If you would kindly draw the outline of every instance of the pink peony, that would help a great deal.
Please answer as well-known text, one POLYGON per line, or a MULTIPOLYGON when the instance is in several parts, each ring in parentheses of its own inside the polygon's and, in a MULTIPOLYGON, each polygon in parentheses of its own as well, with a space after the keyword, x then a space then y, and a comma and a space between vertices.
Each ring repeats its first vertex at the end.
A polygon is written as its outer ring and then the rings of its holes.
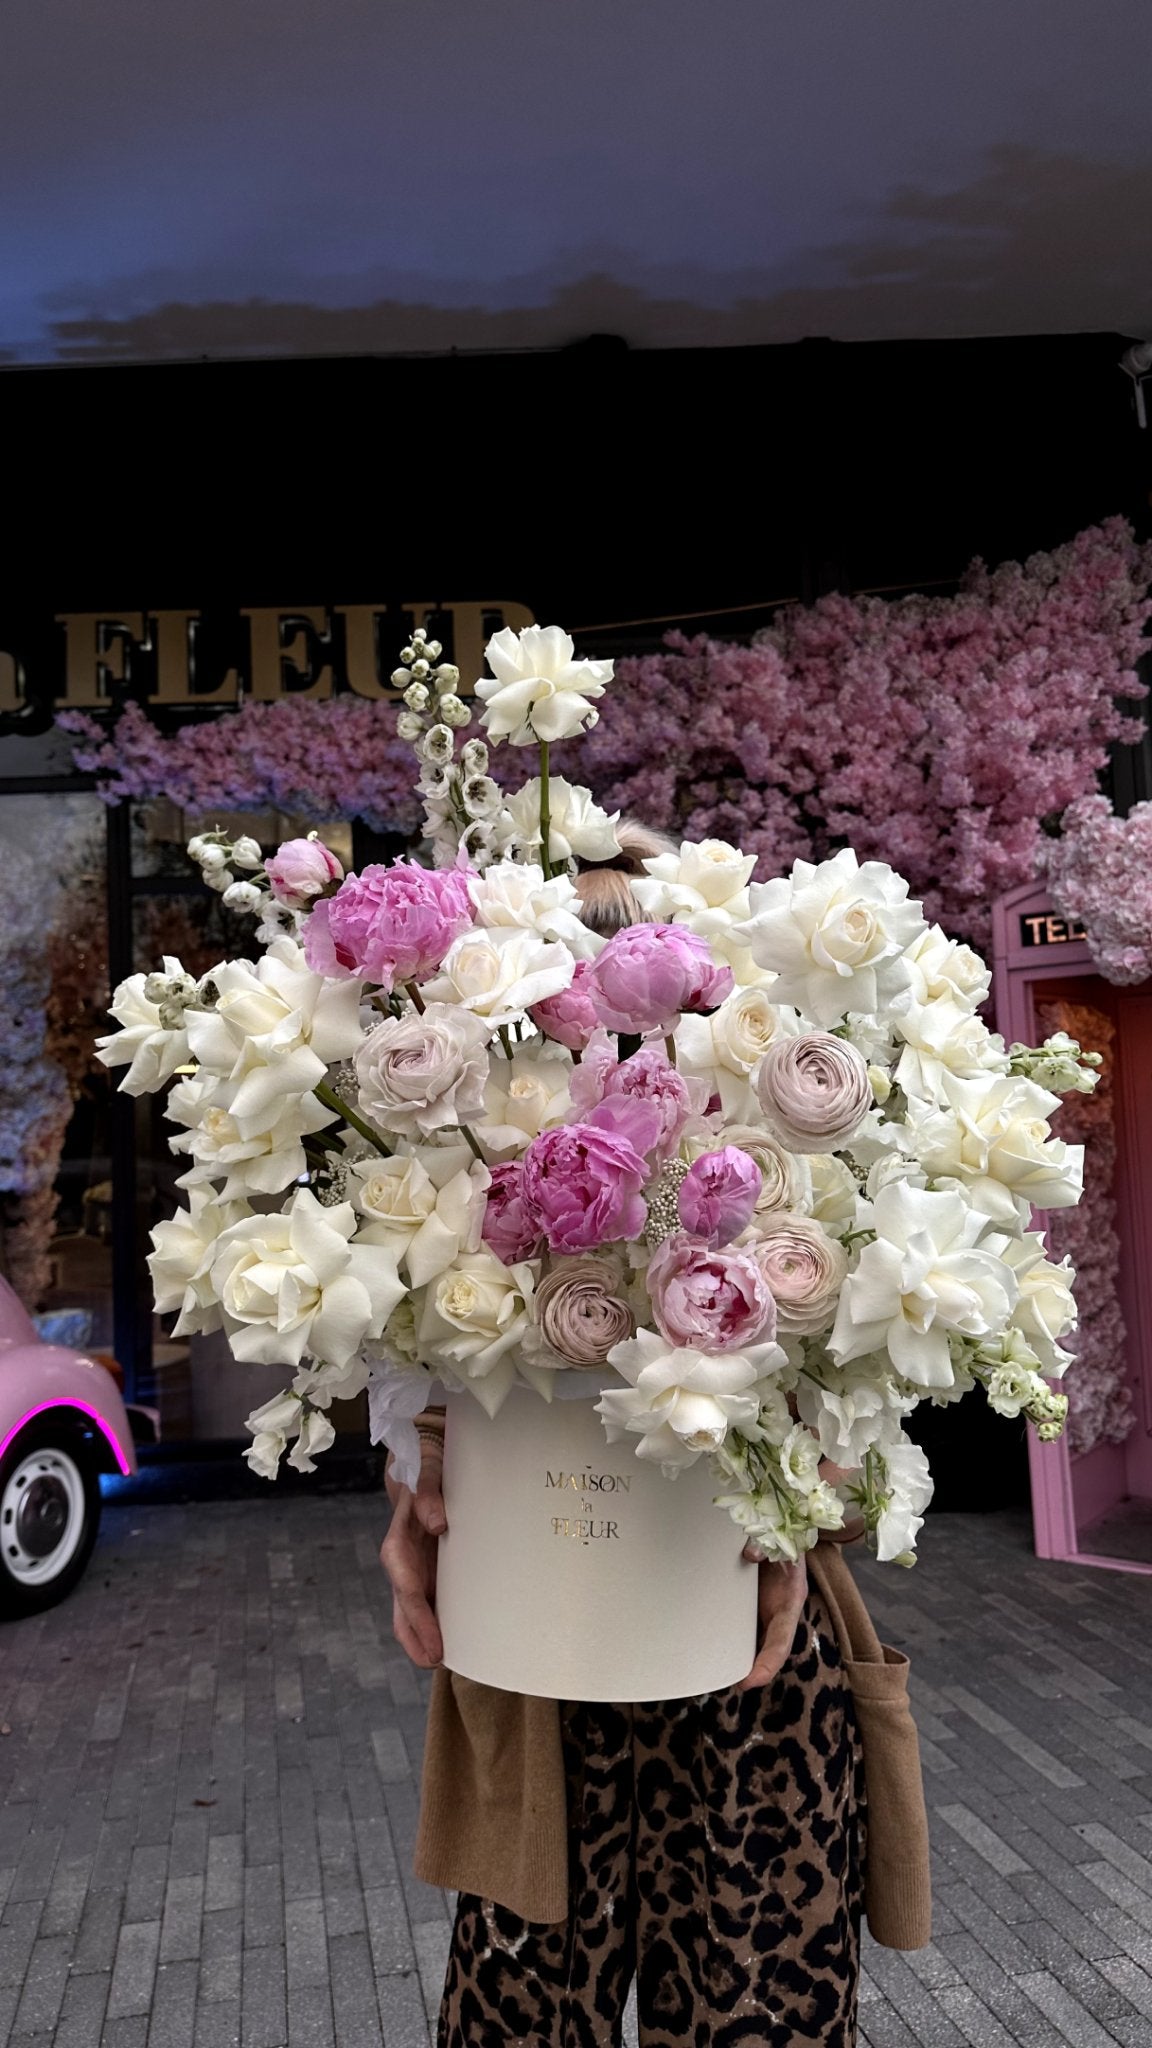
POLYGON ((714 1353, 737 1349, 755 1343, 773 1341, 776 1325, 776 1305, 768 1285, 755 1259, 746 1253, 713 1251, 677 1232, 665 1240, 649 1263, 646 1278, 657 1327, 668 1342, 676 1347, 714 1353))
POLYGON ((512 1265, 536 1255, 542 1246, 540 1225, 524 1198, 522 1162, 510 1162, 493 1166, 482 1228, 483 1241, 505 1265, 512 1265))
POLYGON ((390 867, 369 864, 360 875, 349 875, 335 895, 318 903, 309 919, 303 940, 306 958, 312 971, 336 978, 361 977, 391 991, 394 984, 420 980, 437 970, 454 941, 474 922, 468 890, 469 869, 429 870, 414 862, 401 861, 390 867))
MULTIPOLYGON (((623 1062, 617 1060, 615 1050, 604 1031, 599 1033, 572 1074, 569 1091, 578 1114, 604 1124, 608 1119, 595 1113, 600 1108, 607 1110, 626 1101, 648 1104, 656 1111, 656 1126, 647 1143, 635 1143, 638 1150, 653 1151, 661 1161, 670 1157, 690 1120, 702 1116, 708 1105, 708 1084, 682 1076, 661 1047, 644 1047, 623 1062)), ((627 1125, 619 1126, 629 1135, 627 1125)))
POLYGON ((523 1159, 525 1201, 540 1219, 541 1228, 551 1250, 563 1253, 585 1252, 605 1243, 638 1237, 644 1229, 648 1212, 640 1190, 648 1177, 648 1166, 627 1140, 609 1131, 582 1122, 545 1131, 532 1141, 523 1159))
POLYGON ((575 1051, 582 1051, 598 1027, 598 1017, 585 984, 590 965, 588 961, 577 961, 572 982, 567 988, 531 1007, 529 1015, 544 1035, 575 1051))
POLYGON ((621 930, 608 941, 588 971, 586 986, 601 1023, 614 1032, 643 1035, 655 1031, 670 1033, 682 1012, 703 1012, 716 1008, 733 991, 734 981, 730 967, 717 965, 705 940, 681 925, 639 924, 621 930))
POLYGON ((317 836, 285 841, 264 864, 274 898, 285 907, 296 910, 305 910, 335 882, 343 881, 344 871, 339 860, 317 836))
POLYGON ((678 1201, 680 1218, 685 1230, 715 1246, 730 1244, 750 1222, 763 1187, 763 1176, 754 1159, 741 1149, 730 1145, 695 1159, 680 1187, 678 1201))

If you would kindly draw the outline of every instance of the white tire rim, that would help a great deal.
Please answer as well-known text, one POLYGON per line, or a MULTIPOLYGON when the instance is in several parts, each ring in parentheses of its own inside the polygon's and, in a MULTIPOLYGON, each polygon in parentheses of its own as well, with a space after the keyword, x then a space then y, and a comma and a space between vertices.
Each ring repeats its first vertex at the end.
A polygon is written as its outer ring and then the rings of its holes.
POLYGON ((0 1498, 0 1556, 10 1577, 23 1587, 41 1587, 54 1581, 70 1564, 80 1544, 85 1526, 86 1496, 82 1473, 70 1455, 58 1447, 46 1446, 27 1455, 9 1475, 0 1498))

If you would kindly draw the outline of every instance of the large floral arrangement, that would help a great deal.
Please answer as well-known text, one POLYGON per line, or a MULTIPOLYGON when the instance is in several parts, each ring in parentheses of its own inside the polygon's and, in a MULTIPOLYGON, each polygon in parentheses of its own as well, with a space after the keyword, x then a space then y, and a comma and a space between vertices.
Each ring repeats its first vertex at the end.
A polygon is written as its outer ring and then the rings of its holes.
POLYGON ((1047 1383, 1063 1371, 1073 1311, 1070 1268, 1050 1262, 1030 1212, 1076 1202, 1082 1156, 1047 1130, 1060 1090, 1093 1085, 1075 1042, 1060 1034, 1038 1052, 1003 1045, 979 1018, 989 974, 976 955, 928 923, 891 866, 844 851, 758 884, 755 855, 713 838, 650 858, 634 888, 645 918, 604 941, 581 922, 574 864, 616 858, 618 820, 550 769, 550 747, 588 730, 613 679, 611 662, 578 660, 567 634, 535 627, 495 635, 478 691, 486 737, 466 736, 472 713, 437 645, 418 634, 402 653, 400 737, 416 749, 431 865, 406 860, 348 875, 318 838, 289 842, 261 867, 259 847, 208 832, 190 850, 228 903, 260 915, 261 959, 227 961, 197 981, 174 959, 120 987, 102 1054, 132 1093, 169 1087, 188 1208, 153 1232, 156 1300, 184 1332, 224 1328, 237 1359, 289 1367, 292 1384, 251 1417, 254 1468, 272 1475, 283 1453, 304 1470, 331 1440, 330 1401, 366 1386, 402 1476, 416 1477, 413 1418, 440 1384, 495 1411, 518 1384, 551 1395, 591 1384, 607 1435, 671 1475, 709 1457, 720 1503, 769 1557, 791 1558, 858 1510, 882 1559, 910 1557, 931 1483, 902 1421, 921 1398, 949 1404, 979 1381, 996 1409, 1058 1435, 1067 1403, 1047 1383), (490 746, 537 747, 540 772, 508 797, 490 773, 490 746))
POLYGON ((1102 977, 1118 985, 1132 985, 1152 976, 1152 802, 1137 803, 1125 819, 1115 815, 1107 798, 1097 793, 1077 800, 1063 815, 1060 836, 1042 848, 1041 865, 1057 908, 1068 918, 1082 920, 1089 949, 1102 977))

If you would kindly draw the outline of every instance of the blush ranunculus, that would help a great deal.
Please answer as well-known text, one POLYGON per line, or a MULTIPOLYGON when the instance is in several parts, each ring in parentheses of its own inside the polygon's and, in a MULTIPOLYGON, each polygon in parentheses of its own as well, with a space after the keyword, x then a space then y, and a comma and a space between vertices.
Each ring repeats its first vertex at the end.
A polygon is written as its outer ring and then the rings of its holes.
POLYGON ((785 1214, 763 1219, 757 1240, 746 1247, 758 1264, 776 1300, 778 1332, 790 1335, 811 1334, 830 1327, 835 1317, 840 1290, 848 1270, 848 1256, 842 1245, 814 1218, 785 1214))
POLYGON ((335 978, 359 977, 391 990, 395 984, 423 979, 438 968, 455 940, 473 924, 473 907, 468 893, 469 870, 460 868, 432 870, 413 862, 398 862, 392 866, 369 865, 358 875, 349 875, 335 895, 316 904, 302 937, 308 965, 315 972, 335 978))
POLYGON ((528 1148, 523 1161, 525 1198, 540 1220, 542 1231, 551 1249, 562 1254, 589 1251, 605 1243, 637 1238, 643 1233, 648 1211, 641 1192, 650 1170, 627 1140, 605 1129, 578 1122, 542 1132, 528 1148))
POLYGON ((570 1093, 578 1115, 593 1116, 597 1109, 625 1102, 641 1102, 654 1108, 658 1121, 656 1135, 646 1144, 637 1144, 637 1150, 654 1151, 658 1161, 668 1159, 691 1120, 702 1117, 708 1102, 708 1085, 703 1081, 682 1076, 668 1058, 662 1047, 646 1046, 624 1061, 619 1061, 606 1033, 601 1031, 597 1039, 590 1043, 569 1081, 570 1093))
POLYGON ((759 1265, 749 1252, 722 1252, 706 1248, 680 1232, 666 1238, 648 1265, 646 1279, 657 1327, 668 1342, 677 1347, 719 1353, 773 1340, 776 1326, 776 1304, 759 1265))
POLYGON ((547 1037, 573 1050, 582 1052, 598 1028, 599 1019, 585 984, 590 965, 588 961, 578 959, 571 985, 530 1008, 529 1015, 540 1031, 547 1037))
POLYGON ((363 1041, 354 1058, 360 1111, 383 1130, 411 1137, 425 1136, 462 1125, 482 1113, 489 1066, 486 1028, 467 1013, 431 1003, 423 1014, 384 1019, 363 1041))
POLYGON ((492 1169, 481 1233, 483 1241, 505 1265, 514 1265, 535 1255, 541 1249, 542 1235, 539 1220, 525 1199, 523 1180, 523 1162, 517 1161, 494 1165, 492 1169))
POLYGON ((731 968, 717 964, 706 941, 683 926, 638 923, 614 934, 591 965, 585 984, 601 1023, 613 1032, 643 1035, 653 1031, 671 1032, 681 1014, 714 1010, 733 990, 734 980, 731 968))
POLYGON ((733 1145, 699 1156, 692 1164, 678 1191, 679 1217, 686 1231, 715 1247, 730 1244, 750 1222, 762 1190, 763 1176, 753 1157, 733 1145))
POLYGON ((540 1282, 534 1298, 535 1321, 541 1337, 552 1353, 570 1367, 588 1370, 604 1365, 613 1346, 634 1336, 636 1320, 623 1294, 622 1274, 611 1263, 590 1256, 567 1261, 553 1268, 540 1282))
POLYGON ((277 901, 289 909, 305 910, 335 882, 343 881, 345 871, 339 860, 317 836, 295 839, 282 843, 273 856, 263 863, 273 895, 277 901))
POLYGON ((768 1047, 752 1076, 753 1086, 770 1131, 787 1148, 798 1153, 829 1153, 852 1140, 874 1100, 867 1063, 856 1046, 831 1034, 816 1032, 779 1040, 768 1047))

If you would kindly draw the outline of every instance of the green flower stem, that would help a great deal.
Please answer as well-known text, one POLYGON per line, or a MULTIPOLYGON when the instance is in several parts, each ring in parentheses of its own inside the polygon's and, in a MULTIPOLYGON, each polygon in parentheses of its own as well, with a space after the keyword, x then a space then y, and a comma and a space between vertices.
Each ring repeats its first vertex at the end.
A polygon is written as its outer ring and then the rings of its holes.
POLYGON ((460 1129, 463 1137, 469 1146, 475 1158, 482 1164, 488 1164, 484 1153, 474 1134, 466 1124, 461 1124, 460 1129))
POLYGON ((498 1035, 506 1057, 511 1061, 514 1057, 512 1043, 507 1025, 498 1026, 498 1035))
POLYGON ((550 879, 552 875, 550 856, 550 747, 548 741, 540 739, 538 743, 539 748, 540 818, 541 840, 541 863, 545 880, 550 879))
POLYGON ((671 1065, 675 1067, 677 1063, 676 1058, 676 1043, 674 1035, 670 1033, 665 1036, 664 1043, 667 1057, 671 1065))
POLYGON ((391 1150, 378 1133, 363 1119, 325 1082, 318 1082, 312 1092, 323 1105, 339 1114, 345 1122, 368 1142, 383 1156, 391 1156, 391 1150))
POLYGON ((406 991, 416 1010, 420 1014, 424 1014, 426 1006, 421 993, 414 981, 405 984, 406 991))

